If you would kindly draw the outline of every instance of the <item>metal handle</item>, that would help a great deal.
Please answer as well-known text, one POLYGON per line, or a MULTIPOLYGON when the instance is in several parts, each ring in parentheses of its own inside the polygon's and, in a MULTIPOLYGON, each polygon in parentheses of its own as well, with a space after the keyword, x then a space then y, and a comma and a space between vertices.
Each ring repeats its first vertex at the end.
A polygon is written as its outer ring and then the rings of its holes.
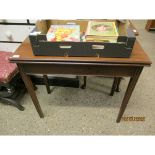
POLYGON ((73 46, 69 45, 59 45, 59 48, 64 49, 69 49, 73 46))
POLYGON ((104 49, 105 48, 104 45, 92 45, 92 49, 104 49))

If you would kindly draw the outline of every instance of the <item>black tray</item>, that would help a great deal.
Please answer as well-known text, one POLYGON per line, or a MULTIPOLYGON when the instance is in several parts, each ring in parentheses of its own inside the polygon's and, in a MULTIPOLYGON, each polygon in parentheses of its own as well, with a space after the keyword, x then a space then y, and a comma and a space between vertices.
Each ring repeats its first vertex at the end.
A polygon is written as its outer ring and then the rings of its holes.
POLYGON ((93 42, 51 42, 47 41, 46 34, 37 34, 35 29, 30 33, 29 37, 32 48, 34 55, 39 56, 60 56, 79 57, 119 57, 126 58, 130 57, 136 38, 134 32, 129 28, 127 28, 126 31, 126 35, 123 36, 123 35, 118 36, 117 42, 115 43, 111 43, 93 42))

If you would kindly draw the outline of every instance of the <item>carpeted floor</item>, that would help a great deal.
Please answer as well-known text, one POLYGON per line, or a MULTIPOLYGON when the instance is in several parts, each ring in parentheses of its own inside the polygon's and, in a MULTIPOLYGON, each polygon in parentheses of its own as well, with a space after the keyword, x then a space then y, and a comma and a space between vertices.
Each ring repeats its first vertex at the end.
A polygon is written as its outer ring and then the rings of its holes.
POLYGON ((116 119, 123 96, 129 79, 127 78, 123 79, 121 85, 121 92, 116 94, 112 97, 108 96, 113 81, 109 78, 93 77, 89 77, 87 84, 87 89, 85 90, 69 88, 55 87, 50 95, 49 96, 46 92, 45 86, 38 86, 38 90, 36 92, 42 108, 45 115, 45 119, 40 119, 33 105, 29 95, 27 93, 22 100, 23 106, 25 107, 25 111, 22 112, 11 106, 0 104, 0 135, 155 135, 155 84, 155 64, 154 66, 155 58, 155 32, 148 32, 144 29, 145 27, 146 21, 141 21, 135 20, 133 22, 138 30, 140 34, 137 38, 140 42, 147 53, 151 59, 153 63, 151 67, 146 67, 143 71, 124 114, 126 116, 145 117, 145 121, 140 122, 130 121, 123 121, 120 123, 116 123, 116 119))

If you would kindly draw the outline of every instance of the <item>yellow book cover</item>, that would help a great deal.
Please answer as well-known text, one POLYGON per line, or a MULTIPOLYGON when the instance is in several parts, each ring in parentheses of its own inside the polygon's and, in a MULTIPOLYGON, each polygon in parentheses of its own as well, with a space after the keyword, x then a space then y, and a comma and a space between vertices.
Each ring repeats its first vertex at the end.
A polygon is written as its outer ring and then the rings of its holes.
POLYGON ((46 35, 48 41, 54 42, 57 41, 66 41, 79 42, 80 40, 80 26, 78 25, 51 25, 46 35))

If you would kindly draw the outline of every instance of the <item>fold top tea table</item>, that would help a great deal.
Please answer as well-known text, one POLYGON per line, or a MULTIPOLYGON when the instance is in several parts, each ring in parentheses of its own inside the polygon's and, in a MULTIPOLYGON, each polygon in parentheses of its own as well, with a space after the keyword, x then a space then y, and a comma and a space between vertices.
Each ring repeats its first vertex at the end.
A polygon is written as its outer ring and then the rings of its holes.
POLYGON ((114 58, 82 57, 64 57, 42 56, 34 56, 29 40, 30 39, 26 39, 13 54, 10 58, 10 61, 15 63, 18 65, 19 69, 21 75, 34 104, 37 111, 40 117, 43 118, 44 116, 35 92, 33 86, 32 82, 28 74, 70 74, 75 75, 96 76, 119 77, 131 77, 128 85, 122 102, 120 108, 116 122, 120 122, 122 116, 126 108, 132 93, 142 71, 145 66, 150 66, 151 62, 149 58, 140 45, 138 41, 136 41, 130 58, 114 58))

